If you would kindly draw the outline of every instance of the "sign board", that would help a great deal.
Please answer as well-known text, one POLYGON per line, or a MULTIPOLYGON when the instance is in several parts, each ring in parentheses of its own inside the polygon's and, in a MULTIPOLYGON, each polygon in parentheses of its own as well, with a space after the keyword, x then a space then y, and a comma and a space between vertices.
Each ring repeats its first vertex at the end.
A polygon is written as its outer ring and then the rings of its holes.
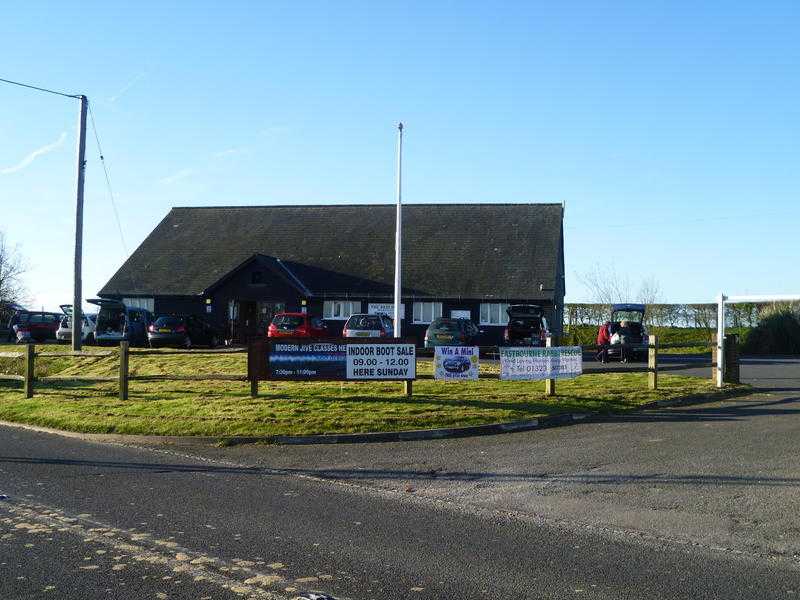
POLYGON ((450 311, 451 313, 451 318, 457 319, 458 318, 467 319, 471 319, 471 310, 465 310, 455 309, 450 311))
POLYGON ((578 346, 565 347, 540 348, 532 347, 499 347, 501 369, 500 380, 537 380, 567 378, 574 378, 582 373, 582 349, 578 346))
POLYGON ((267 379, 304 380, 314 379, 329 380, 345 379, 347 344, 318 341, 300 342, 296 341, 281 341, 270 342, 270 347, 267 356, 267 379))
POLYGON ((415 380, 415 344, 362 344, 347 344, 346 379, 351 380, 415 380))
POLYGON ((291 338, 271 338, 252 343, 248 354, 248 378, 266 380, 292 380, 296 381, 315 380, 341 381, 352 380, 414 380, 416 376, 416 365, 415 346, 412 340, 402 339, 392 343, 385 338, 333 338, 329 339, 291 338))
MULTIPOLYGON (((394 318, 394 303, 368 303, 368 314, 376 315, 381 314, 394 318)), ((401 303, 400 307, 401 321, 404 317, 405 313, 405 307, 404 303, 401 303)))
POLYGON ((479 373, 479 348, 475 346, 436 346, 434 357, 434 378, 438 380, 452 381, 465 380, 477 380, 479 373))

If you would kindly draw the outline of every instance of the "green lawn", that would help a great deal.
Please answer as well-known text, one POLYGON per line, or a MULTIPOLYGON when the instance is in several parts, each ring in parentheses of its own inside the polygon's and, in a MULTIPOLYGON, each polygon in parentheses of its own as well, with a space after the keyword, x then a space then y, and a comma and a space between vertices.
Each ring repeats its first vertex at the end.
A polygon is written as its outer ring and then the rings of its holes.
MULTIPOLYGON (((558 396, 550 399, 543 394, 544 382, 510 382, 497 379, 497 365, 483 364, 481 370, 488 376, 476 382, 447 383, 431 380, 432 362, 419 359, 413 398, 407 399, 402 393, 402 383, 262 382, 260 397, 251 399, 247 382, 179 382, 131 381, 129 401, 118 401, 116 383, 39 382, 34 399, 25 399, 19 382, 0 382, 0 419, 84 432, 107 432, 139 434, 223 436, 334 433, 407 430, 437 427, 462 426, 527 419, 564 412, 596 411, 611 412, 630 410, 654 400, 694 397, 720 397, 738 391, 739 387, 716 391, 709 380, 669 375, 659 376, 660 390, 648 391, 646 374, 595 374, 558 382, 558 396)), ((223 373, 245 374, 246 355, 160 355, 138 356, 131 354, 130 371, 132 375, 223 373)), ((52 375, 116 376, 119 362, 117 356, 70 359, 38 357, 37 373, 52 375)), ((0 359, 2 372, 22 372, 12 359, 0 359)), ((39 350, 53 350, 52 345, 39 350)))

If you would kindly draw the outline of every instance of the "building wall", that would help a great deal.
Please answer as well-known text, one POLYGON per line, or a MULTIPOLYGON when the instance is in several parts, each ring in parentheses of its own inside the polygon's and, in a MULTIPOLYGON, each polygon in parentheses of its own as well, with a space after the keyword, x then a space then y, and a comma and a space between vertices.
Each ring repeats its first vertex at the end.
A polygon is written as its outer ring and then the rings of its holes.
MULTIPOLYGON (((257 259, 225 278, 208 296, 155 296, 155 314, 194 314, 203 317, 217 326, 228 335, 232 330, 229 320, 229 303, 234 300, 244 306, 248 303, 259 311, 268 310, 281 303, 286 311, 300 311, 306 300, 306 310, 313 316, 323 316, 324 300, 347 300, 360 302, 360 312, 367 312, 369 303, 391 304, 391 298, 348 297, 344 295, 325 298, 307 298, 265 264, 257 259), (254 272, 261 272, 259 282, 254 282, 254 272)), ((481 300, 407 297, 403 299, 405 313, 401 331, 403 336, 415 338, 418 345, 422 345, 428 323, 413 323, 413 307, 415 301, 442 302, 442 316, 449 317, 453 310, 468 310, 472 321, 482 330, 479 345, 502 345, 504 325, 490 325, 480 324, 480 310, 481 300)), ((542 307, 553 334, 561 335, 563 314, 564 281, 562 260, 559 265, 553 301, 522 299, 499 299, 495 301, 512 304, 538 304, 542 307)), ((340 336, 346 319, 325 319, 326 328, 331 336, 340 336)), ((252 314, 255 321, 253 331, 262 331, 270 314, 252 314)))

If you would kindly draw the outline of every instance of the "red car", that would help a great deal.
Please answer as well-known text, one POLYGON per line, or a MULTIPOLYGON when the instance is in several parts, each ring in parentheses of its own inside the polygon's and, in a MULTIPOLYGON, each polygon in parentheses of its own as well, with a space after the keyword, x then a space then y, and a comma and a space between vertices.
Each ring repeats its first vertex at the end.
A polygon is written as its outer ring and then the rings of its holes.
POLYGON ((56 334, 63 314, 44 312, 33 312, 25 311, 20 314, 18 323, 13 328, 16 333, 16 343, 43 343, 49 340, 56 340, 56 334))
POLYGON ((283 312, 275 315, 268 328, 267 333, 268 337, 326 337, 328 336, 321 318, 298 312, 283 312))

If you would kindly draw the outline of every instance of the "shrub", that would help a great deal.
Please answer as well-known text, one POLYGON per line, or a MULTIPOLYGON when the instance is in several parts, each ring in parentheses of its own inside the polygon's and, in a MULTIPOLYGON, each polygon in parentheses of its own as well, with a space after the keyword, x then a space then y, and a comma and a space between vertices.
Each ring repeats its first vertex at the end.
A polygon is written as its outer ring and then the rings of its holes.
POLYGON ((742 345, 742 352, 749 354, 800 354, 800 320, 796 309, 788 305, 777 305, 763 309, 760 314, 758 325, 751 331, 742 345))

